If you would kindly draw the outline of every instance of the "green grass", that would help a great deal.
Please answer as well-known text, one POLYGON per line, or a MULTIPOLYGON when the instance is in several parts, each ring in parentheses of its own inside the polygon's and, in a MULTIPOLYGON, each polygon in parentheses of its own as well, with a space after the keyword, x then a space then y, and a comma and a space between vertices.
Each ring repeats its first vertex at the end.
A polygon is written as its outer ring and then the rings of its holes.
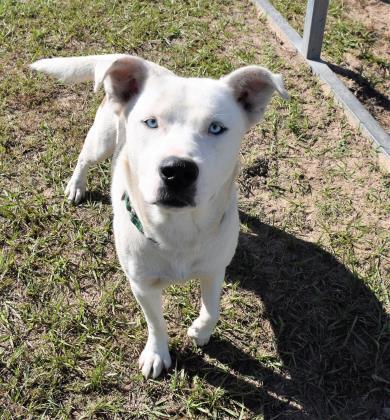
POLYGON ((380 418, 383 406, 389 407, 389 231, 389 178, 379 170, 375 156, 366 140, 348 125, 341 111, 322 92, 311 74, 283 50, 248 2, 189 0, 185 2, 42 1, 0 3, 1 76, 0 81, 0 165, 1 182, 0 211, 1 224, 0 281, 0 418, 9 418, 285 418, 380 418), (222 299, 222 318, 209 345, 199 350, 184 335, 198 311, 199 294, 197 281, 167 289, 165 303, 174 368, 159 380, 143 380, 136 361, 146 339, 146 325, 115 256, 109 199, 110 163, 99 165, 90 175, 87 200, 77 208, 64 201, 63 190, 102 95, 92 95, 92 86, 67 86, 29 72, 26 65, 41 57, 119 52, 137 53, 185 75, 218 77, 241 65, 258 63, 283 73, 292 101, 274 98, 264 122, 247 134, 242 147, 243 173, 239 179, 242 228, 238 251, 228 271, 222 299))
MULTIPOLYGON (((358 58, 364 60, 369 60, 372 54, 371 50, 375 43, 379 39, 379 35, 362 23, 353 18, 350 13, 353 6, 342 0, 331 0, 329 6, 324 41, 324 53, 337 64, 341 63, 346 53, 351 52, 358 58)), ((306 1, 302 0, 297 0, 293 2, 284 2, 280 0, 272 0, 272 2, 280 13, 281 13, 291 22, 292 26, 302 34, 303 32, 304 20, 306 12, 306 1)), ((365 0, 361 2, 366 4, 365 0)), ((381 61, 378 57, 377 61, 381 61)))

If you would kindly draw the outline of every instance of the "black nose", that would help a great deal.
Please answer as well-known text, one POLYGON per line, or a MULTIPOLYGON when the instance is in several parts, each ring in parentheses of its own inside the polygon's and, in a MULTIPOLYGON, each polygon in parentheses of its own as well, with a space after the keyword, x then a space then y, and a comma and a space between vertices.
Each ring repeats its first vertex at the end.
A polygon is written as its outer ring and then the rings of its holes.
POLYGON ((181 159, 172 156, 167 158, 162 161, 159 170, 160 176, 164 183, 166 187, 171 189, 178 190, 184 189, 192 185, 196 180, 198 176, 199 172, 198 166, 191 160, 185 159, 181 159))

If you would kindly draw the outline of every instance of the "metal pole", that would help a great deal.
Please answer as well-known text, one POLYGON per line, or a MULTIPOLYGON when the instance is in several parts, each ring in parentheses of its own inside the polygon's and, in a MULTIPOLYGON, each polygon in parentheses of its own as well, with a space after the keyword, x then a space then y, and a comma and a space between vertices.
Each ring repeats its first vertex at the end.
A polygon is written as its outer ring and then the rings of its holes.
POLYGON ((302 53, 307 59, 314 60, 319 60, 321 53, 324 32, 329 1, 330 0, 308 0, 306 12, 302 48, 302 53))

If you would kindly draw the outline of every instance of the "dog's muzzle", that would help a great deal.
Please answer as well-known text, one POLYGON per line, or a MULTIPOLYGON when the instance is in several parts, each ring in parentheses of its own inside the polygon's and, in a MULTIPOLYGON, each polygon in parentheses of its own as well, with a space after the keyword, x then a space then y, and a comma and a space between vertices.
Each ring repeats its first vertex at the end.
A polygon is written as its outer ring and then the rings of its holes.
POLYGON ((178 207, 195 206, 194 198, 196 191, 196 181, 200 170, 194 161, 187 159, 182 159, 172 156, 163 160, 159 168, 159 173, 160 177, 163 182, 163 186, 159 188, 157 204, 170 207, 178 207))

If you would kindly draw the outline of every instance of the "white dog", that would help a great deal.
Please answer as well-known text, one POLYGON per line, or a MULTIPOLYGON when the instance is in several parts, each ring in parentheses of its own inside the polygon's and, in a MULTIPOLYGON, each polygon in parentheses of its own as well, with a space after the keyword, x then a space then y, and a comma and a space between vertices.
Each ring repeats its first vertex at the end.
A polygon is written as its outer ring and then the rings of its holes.
POLYGON ((259 66, 244 67, 218 80, 180 77, 166 69, 140 58, 128 55, 108 55, 80 57, 45 59, 35 62, 31 67, 67 82, 95 81, 95 91, 103 82, 106 95, 97 112, 95 120, 87 136, 76 167, 65 191, 69 200, 77 203, 84 197, 88 167, 114 155, 112 190, 115 244, 121 265, 130 281, 132 290, 144 313, 148 327, 148 339, 139 359, 139 365, 144 376, 154 378, 171 365, 166 327, 162 311, 162 290, 170 284, 183 282, 192 278, 198 278, 201 286, 201 307, 199 316, 188 330, 188 334, 199 346, 207 343, 219 318, 220 295, 226 268, 234 254, 238 239, 239 225, 235 180, 238 170, 240 141, 247 130, 261 119, 275 89, 283 98, 288 98, 281 76, 259 66))

